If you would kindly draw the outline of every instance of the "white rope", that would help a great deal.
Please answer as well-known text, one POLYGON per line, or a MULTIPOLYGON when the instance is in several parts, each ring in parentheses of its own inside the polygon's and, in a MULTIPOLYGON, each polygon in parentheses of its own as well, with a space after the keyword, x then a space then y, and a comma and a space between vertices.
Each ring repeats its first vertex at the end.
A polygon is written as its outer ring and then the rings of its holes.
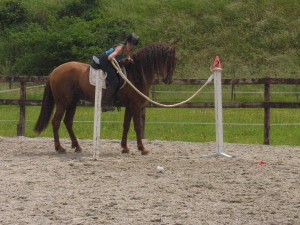
POLYGON ((205 86, 213 80, 213 74, 210 75, 210 76, 204 85, 197 90, 192 96, 184 101, 175 104, 169 105, 162 104, 155 101, 154 101, 147 96, 145 95, 136 88, 127 78, 123 73, 120 66, 119 65, 117 61, 113 58, 112 60, 112 64, 118 72, 123 79, 138 93, 148 101, 156 105, 163 107, 169 107, 169 108, 178 106, 183 104, 189 101, 195 97, 205 86))

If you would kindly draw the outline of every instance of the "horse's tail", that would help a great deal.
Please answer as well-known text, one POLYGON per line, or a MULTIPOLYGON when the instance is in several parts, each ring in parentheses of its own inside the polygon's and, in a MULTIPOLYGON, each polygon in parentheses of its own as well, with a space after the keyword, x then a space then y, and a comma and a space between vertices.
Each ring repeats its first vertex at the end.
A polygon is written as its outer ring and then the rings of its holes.
POLYGON ((49 122, 53 111, 54 105, 54 100, 50 86, 50 81, 48 78, 44 92, 43 98, 42 105, 39 117, 36 123, 34 130, 36 132, 39 134, 46 128, 49 122))

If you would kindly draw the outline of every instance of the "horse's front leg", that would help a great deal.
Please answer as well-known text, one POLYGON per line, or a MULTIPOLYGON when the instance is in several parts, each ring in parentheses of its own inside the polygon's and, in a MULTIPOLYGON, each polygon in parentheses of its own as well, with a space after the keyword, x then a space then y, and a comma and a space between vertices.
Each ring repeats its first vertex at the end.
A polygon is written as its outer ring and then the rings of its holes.
POLYGON ((144 155, 145 155, 149 153, 149 152, 144 146, 142 142, 142 125, 141 121, 142 117, 142 110, 136 110, 133 114, 134 129, 135 129, 137 141, 137 146, 139 151, 140 150, 143 156, 144 155))
POLYGON ((123 126, 123 133, 122 137, 121 146, 123 148, 122 153, 128 153, 129 151, 128 147, 127 146, 127 137, 130 126, 131 118, 132 120, 132 115, 131 111, 129 107, 126 107, 125 112, 123 126))

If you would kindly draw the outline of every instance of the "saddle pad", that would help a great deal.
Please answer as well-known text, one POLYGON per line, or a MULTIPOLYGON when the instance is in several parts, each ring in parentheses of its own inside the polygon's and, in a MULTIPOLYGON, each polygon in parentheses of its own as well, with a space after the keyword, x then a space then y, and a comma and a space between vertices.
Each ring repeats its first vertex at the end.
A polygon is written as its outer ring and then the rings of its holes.
POLYGON ((94 86, 96 85, 96 76, 100 76, 101 81, 102 80, 101 85, 103 89, 106 89, 106 84, 105 80, 107 76, 107 74, 100 69, 97 70, 93 68, 90 65, 89 80, 90 84, 94 86))

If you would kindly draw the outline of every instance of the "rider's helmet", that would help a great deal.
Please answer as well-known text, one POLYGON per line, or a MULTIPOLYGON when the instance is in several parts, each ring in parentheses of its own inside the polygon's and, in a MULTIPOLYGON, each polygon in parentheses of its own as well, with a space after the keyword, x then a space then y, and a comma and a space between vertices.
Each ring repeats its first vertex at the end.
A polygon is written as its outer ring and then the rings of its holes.
POLYGON ((140 39, 139 36, 134 33, 132 33, 128 35, 126 39, 126 43, 127 42, 130 44, 135 46, 138 45, 140 39))

